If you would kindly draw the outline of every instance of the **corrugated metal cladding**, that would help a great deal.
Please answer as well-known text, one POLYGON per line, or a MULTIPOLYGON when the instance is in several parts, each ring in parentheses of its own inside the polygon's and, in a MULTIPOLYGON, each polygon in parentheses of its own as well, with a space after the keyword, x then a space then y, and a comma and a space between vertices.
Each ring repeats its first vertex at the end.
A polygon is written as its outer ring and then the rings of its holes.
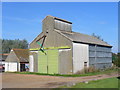
POLYGON ((55 29, 63 30, 68 31, 72 31, 72 24, 65 22, 57 20, 55 20, 55 29))
POLYGON ((38 72, 40 72, 40 73, 48 73, 48 74, 58 74, 58 50, 45 50, 45 53, 44 53, 40 51, 38 52, 38 72), (47 53, 45 54, 45 53, 47 53))
MULTIPOLYGON (((38 72, 41 73, 47 73, 47 55, 46 55, 40 51, 38 51, 38 72)), ((47 53, 46 50, 45 53, 47 53)))
POLYGON ((112 48, 99 46, 95 45, 97 46, 93 45, 89 45, 89 64, 90 66, 94 66, 98 69, 102 69, 106 68, 111 67, 112 63, 112 56, 111 49, 112 48))
POLYGON ((57 73, 62 74, 72 74, 72 54, 71 49, 53 49, 49 50, 45 50, 45 53, 44 53, 40 51, 31 51, 31 55, 29 57, 29 71, 32 72, 46 73, 51 74, 55 74, 53 73, 59 74, 57 73), (46 52, 46 56, 45 54, 46 52))

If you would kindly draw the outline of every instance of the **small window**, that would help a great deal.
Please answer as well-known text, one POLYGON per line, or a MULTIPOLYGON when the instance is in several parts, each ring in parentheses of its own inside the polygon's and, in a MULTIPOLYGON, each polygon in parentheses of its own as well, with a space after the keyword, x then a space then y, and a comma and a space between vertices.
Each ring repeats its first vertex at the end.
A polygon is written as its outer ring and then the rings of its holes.
POLYGON ((84 67, 87 67, 87 62, 84 62, 84 67))

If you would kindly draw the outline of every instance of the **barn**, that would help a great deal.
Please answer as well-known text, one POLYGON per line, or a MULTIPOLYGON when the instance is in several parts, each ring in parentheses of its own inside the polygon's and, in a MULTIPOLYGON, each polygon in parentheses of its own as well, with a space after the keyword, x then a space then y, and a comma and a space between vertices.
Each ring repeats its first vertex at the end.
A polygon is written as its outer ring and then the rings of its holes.
POLYGON ((84 68, 93 66, 94 67, 97 69, 103 69, 108 68, 112 66, 112 55, 111 50, 112 46, 105 42, 95 37, 88 35, 72 31, 72 22, 70 22, 66 20, 51 16, 46 16, 44 20, 42 22, 42 31, 30 44, 30 53, 29 58, 30 62, 30 72, 48 73, 51 74, 74 74, 84 69, 84 68))
POLYGON ((6 59, 5 62, 6 62, 5 65, 5 72, 14 72, 19 71, 17 72, 27 71, 29 67, 29 50, 27 49, 11 49, 10 53, 6 59))

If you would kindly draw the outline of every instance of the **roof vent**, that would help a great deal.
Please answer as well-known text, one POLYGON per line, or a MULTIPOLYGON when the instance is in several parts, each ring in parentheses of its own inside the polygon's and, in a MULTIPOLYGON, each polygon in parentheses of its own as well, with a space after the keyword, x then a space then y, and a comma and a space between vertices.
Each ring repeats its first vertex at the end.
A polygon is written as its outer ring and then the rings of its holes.
POLYGON ((72 23, 67 21, 65 21, 61 19, 55 19, 55 29, 68 31, 72 31, 72 23))
POLYGON ((46 18, 41 22, 43 22, 42 31, 46 33, 48 31, 54 30, 54 29, 68 31, 72 31, 72 23, 66 20, 55 17, 48 15, 50 16, 46 16, 46 18))

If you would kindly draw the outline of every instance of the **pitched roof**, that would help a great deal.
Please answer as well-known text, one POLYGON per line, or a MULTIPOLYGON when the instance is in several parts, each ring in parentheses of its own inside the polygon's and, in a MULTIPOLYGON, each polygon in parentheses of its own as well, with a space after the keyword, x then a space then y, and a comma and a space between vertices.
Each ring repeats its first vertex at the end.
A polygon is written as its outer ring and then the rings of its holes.
POLYGON ((40 37, 44 35, 42 31, 30 44, 37 41, 40 37))
POLYGON ((67 20, 56 17, 50 15, 46 16, 43 20, 44 22, 45 18, 49 17, 53 17, 51 18, 62 21, 68 23, 72 24, 72 22, 68 21, 67 20))
POLYGON ((29 62, 29 49, 13 49, 14 52, 18 58, 20 62, 29 62))
POLYGON ((3 57, 1 58, 0 59, 1 60, 5 60, 9 54, 7 53, 2 53, 1 55, 0 53, 0 57, 3 57))
POLYGON ((84 43, 93 44, 105 46, 112 47, 112 46, 101 40, 93 36, 88 35, 76 32, 71 32, 59 30, 56 29, 54 30, 64 36, 70 40, 74 42, 79 42, 84 43))

